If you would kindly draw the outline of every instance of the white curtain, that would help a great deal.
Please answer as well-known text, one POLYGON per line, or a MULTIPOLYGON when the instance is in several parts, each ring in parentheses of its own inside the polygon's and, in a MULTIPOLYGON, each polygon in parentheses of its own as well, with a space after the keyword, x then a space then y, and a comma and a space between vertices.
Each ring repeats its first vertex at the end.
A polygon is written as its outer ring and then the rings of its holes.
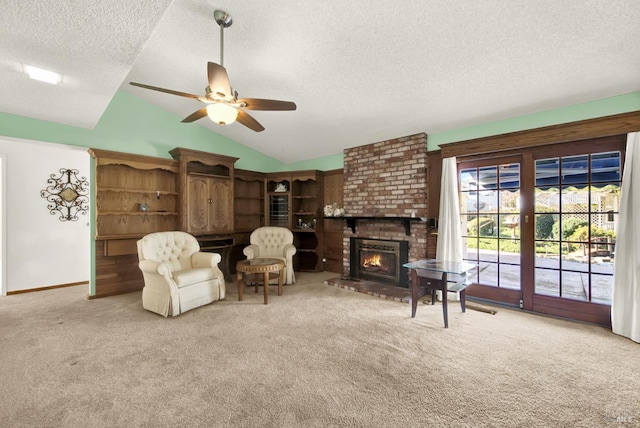
POLYGON ((442 160, 442 169, 440 203, 438 225, 438 235, 436 251, 436 259, 441 260, 462 261, 463 257, 463 246, 461 232, 457 171, 456 157, 450 157, 442 160))
POLYGON ((627 337, 640 343, 640 228, 637 224, 638 212, 640 212, 640 132, 628 134, 621 193, 621 201, 616 238, 615 260, 613 290, 611 313, 612 329, 614 333, 627 337), (634 172, 634 167, 639 169, 634 172))

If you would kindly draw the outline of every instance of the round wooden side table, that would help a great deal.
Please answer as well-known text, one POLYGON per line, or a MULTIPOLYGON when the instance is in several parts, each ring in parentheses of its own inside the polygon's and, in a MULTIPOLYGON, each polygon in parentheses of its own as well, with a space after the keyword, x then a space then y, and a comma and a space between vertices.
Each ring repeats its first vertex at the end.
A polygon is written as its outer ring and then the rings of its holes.
MULTIPOLYGON (((284 263, 282 260, 271 258, 257 258, 255 259, 239 261, 236 266, 239 301, 242 301, 243 297, 243 289, 244 287, 243 274, 256 274, 263 273, 264 277, 264 282, 263 286, 264 290, 264 304, 268 304, 268 297, 269 279, 270 273, 278 273, 278 296, 282 295, 284 269, 284 263)), ((256 282, 256 292, 258 292, 258 285, 256 282)))

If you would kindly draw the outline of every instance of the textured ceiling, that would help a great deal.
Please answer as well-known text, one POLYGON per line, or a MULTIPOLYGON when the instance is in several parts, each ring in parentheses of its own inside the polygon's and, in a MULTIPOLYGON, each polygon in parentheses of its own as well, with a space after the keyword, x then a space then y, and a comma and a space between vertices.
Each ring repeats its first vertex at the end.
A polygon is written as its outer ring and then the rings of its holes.
POLYGON ((387 0, 322 1, 308 0, 234 1, 194 0, 161 1, 25 0, 0 2, 0 111, 93 129, 118 87, 178 115, 177 122, 203 106, 198 101, 129 86, 129 80, 195 94, 205 94, 207 61, 220 62, 219 28, 212 17, 214 9, 224 9, 233 16, 233 25, 225 31, 225 64, 232 84, 242 97, 271 98, 297 102, 298 110, 291 112, 250 112, 267 129, 258 134, 237 123, 222 127, 205 118, 185 126, 203 126, 286 163, 340 153, 342 149, 420 132, 435 133, 554 108, 640 91, 640 3, 636 0, 478 0, 407 0, 402 2, 387 0), (29 80, 20 70, 25 63, 64 73, 63 83, 55 87, 29 80))

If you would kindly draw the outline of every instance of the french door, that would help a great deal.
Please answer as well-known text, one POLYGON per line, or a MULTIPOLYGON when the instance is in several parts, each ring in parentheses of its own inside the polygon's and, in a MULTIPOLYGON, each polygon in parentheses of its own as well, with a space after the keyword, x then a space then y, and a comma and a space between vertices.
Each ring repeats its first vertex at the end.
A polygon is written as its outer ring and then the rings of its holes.
POLYGON ((479 264, 479 269, 475 281, 478 285, 471 287, 468 292, 469 295, 511 304, 520 304, 522 297, 522 249, 521 201, 522 195, 522 155, 458 164, 460 208, 464 253, 464 259, 479 264))
POLYGON ((469 288, 469 295, 519 306, 528 310, 607 325, 610 321, 610 308, 615 258, 615 232, 617 224, 624 153, 624 135, 587 141, 546 146, 505 157, 460 162, 458 166, 460 193, 460 207, 464 246, 466 251, 465 259, 478 263, 480 267, 476 280, 477 284, 469 288))

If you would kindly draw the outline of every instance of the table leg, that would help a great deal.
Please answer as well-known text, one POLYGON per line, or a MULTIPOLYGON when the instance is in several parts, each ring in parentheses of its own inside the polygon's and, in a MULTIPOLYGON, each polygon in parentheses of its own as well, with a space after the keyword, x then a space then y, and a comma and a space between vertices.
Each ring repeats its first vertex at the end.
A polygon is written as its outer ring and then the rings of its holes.
POLYGON ((418 297, 419 291, 419 282, 417 274, 415 269, 411 269, 411 283, 412 303, 412 307, 411 318, 415 318, 419 296, 418 297))
POLYGON ((237 300, 242 301, 243 299, 243 286, 244 288, 243 281, 243 274, 242 272, 238 270, 237 273, 238 293, 239 299, 237 300))
POLYGON ((444 272, 442 278, 442 298, 443 312, 444 322, 445 328, 448 328, 448 310, 447 305, 448 295, 447 278, 447 274, 448 273, 444 272))
POLYGON ((461 307, 462 312, 464 313, 466 309, 465 301, 466 297, 466 290, 464 289, 459 292, 461 307))
POLYGON ((278 295, 281 296, 282 296, 283 290, 283 284, 284 268, 279 271, 278 284, 278 295))
MULTIPOLYGON (((264 275, 264 303, 265 305, 268 304, 268 298, 269 278, 269 272, 265 272, 264 275)), ((257 285, 256 288, 257 290, 257 285)))

